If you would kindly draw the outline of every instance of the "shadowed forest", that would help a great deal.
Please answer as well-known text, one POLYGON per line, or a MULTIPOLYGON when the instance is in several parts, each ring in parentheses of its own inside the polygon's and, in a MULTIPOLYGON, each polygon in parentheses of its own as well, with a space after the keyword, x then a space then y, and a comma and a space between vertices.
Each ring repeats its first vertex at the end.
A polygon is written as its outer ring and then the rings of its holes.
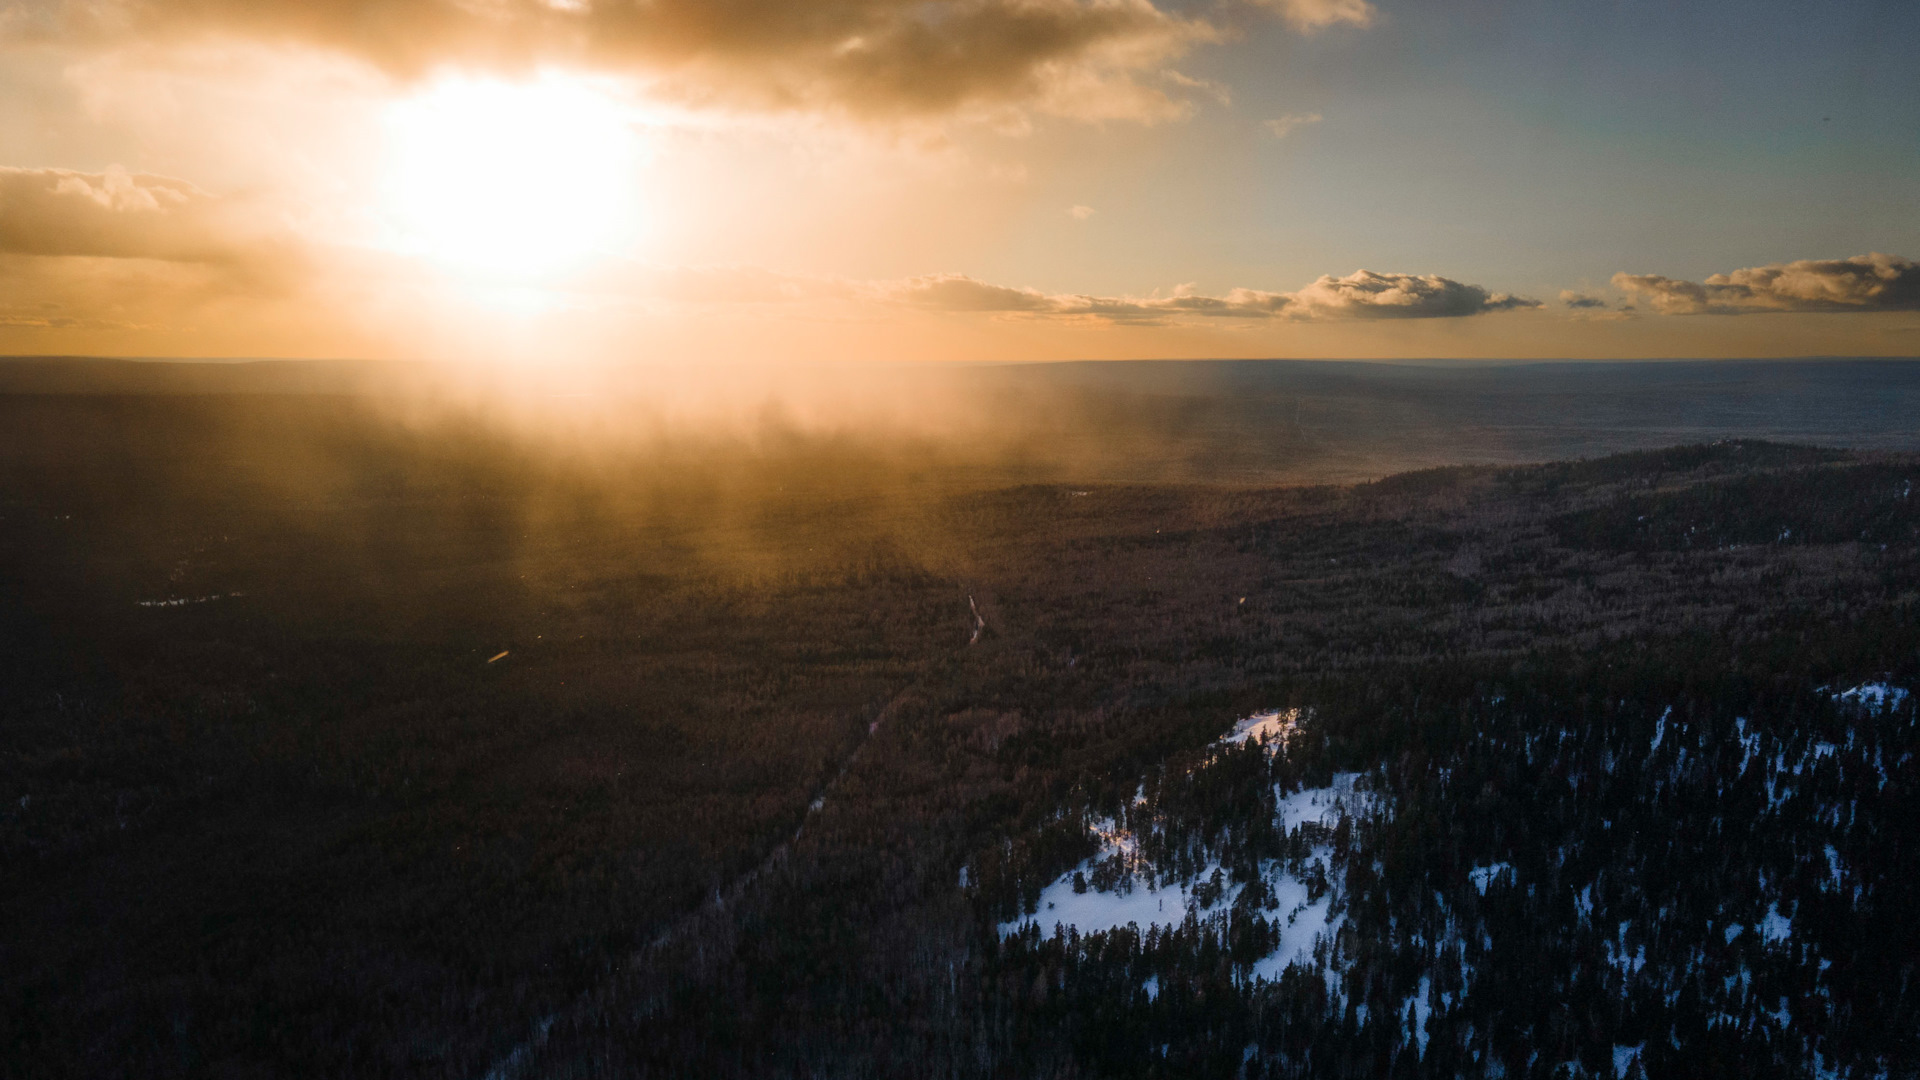
POLYGON ((1920 502, 1913 500, 1920 363, 1843 363, 1479 369, 1126 364, 984 369, 953 399, 965 422, 878 429, 767 418, 730 434, 539 438, 484 412, 405 408, 333 368, 92 368, 44 360, 0 374, 0 1073, 10 1076, 1913 1076, 1920 1058, 1920 735, 1908 689, 1920 676, 1920 502), (1134 880, 1205 894, 1189 919, 1094 934, 1052 933, 1042 895, 1104 865, 1095 894, 1134 880), (1310 876, 1340 924, 1311 961, 1255 977, 1283 929, 1270 882, 1310 876), (1373 809, 1324 828, 1275 826, 1279 801, 1351 774, 1373 809), (1217 744, 1243 716, 1297 708, 1300 730, 1279 743, 1217 744), (1101 829, 1141 838, 1114 863, 1101 829))

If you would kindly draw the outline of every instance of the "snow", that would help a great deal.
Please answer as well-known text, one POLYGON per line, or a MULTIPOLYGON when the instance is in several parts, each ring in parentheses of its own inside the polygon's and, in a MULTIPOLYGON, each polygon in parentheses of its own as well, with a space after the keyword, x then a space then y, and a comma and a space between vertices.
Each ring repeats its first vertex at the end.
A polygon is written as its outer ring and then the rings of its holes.
POLYGON ((1644 943, 1638 946, 1631 952, 1627 951, 1625 943, 1631 924, 1631 920, 1619 922, 1617 933, 1617 945, 1615 939, 1608 939, 1604 943, 1610 964, 1628 978, 1638 973, 1646 964, 1644 943))
MULTIPOLYGON (((1104 819, 1086 825, 1101 850, 1042 888, 1031 915, 1023 914, 997 926, 1004 939, 1031 927, 1045 937, 1056 938, 1070 931, 1084 937, 1130 926, 1139 932, 1182 926, 1190 917, 1209 922, 1203 933, 1225 933, 1230 910, 1243 895, 1247 883, 1229 882, 1221 860, 1202 853, 1209 860, 1190 877, 1162 882, 1140 856, 1140 841, 1119 821, 1104 819), (1126 874, 1106 892, 1092 887, 1090 880, 1104 863, 1109 877, 1114 867, 1126 874), (1082 876, 1082 891, 1074 892, 1075 874, 1082 876), (1201 903, 1202 885, 1212 902, 1201 903)), ((1333 848, 1315 846, 1300 863, 1266 859, 1256 868, 1269 896, 1257 912, 1273 929, 1276 943, 1270 954, 1252 963, 1244 973, 1248 980, 1277 980, 1291 965, 1315 966, 1323 944, 1337 935, 1346 918, 1335 914, 1345 876, 1333 870, 1333 848)), ((1363 787, 1363 772, 1334 773, 1328 785, 1289 792, 1275 786, 1275 825, 1289 833, 1307 824, 1334 826, 1344 819, 1371 817, 1387 808, 1384 797, 1363 787)), ((1258 712, 1239 720, 1213 747, 1258 743, 1274 754, 1282 753, 1306 711, 1296 708, 1258 712)), ((1417 1036, 1425 1044, 1424 1024, 1433 1010, 1425 980, 1414 1003, 1421 1029, 1417 1036)), ((1328 962, 1324 973, 1331 993, 1339 994, 1343 963, 1328 962)), ((1142 986, 1151 1001, 1162 987, 1150 976, 1142 986)), ((1144 783, 1133 799, 1136 808, 1147 800, 1144 783)))
POLYGON ((1839 701, 1877 711, 1898 708, 1909 695, 1908 690, 1892 686, 1884 682, 1862 683, 1835 696, 1839 701))
POLYGON ((1613 1049, 1613 1055, 1614 1077, 1623 1078, 1627 1076, 1634 1060, 1640 1056, 1645 1044, 1641 1043, 1636 1045, 1615 1045, 1613 1049))
POLYGON ((1665 735, 1667 720, 1672 710, 1670 705, 1662 714, 1659 719, 1656 731, 1651 741, 1649 752, 1657 751, 1663 740, 1665 735))
MULTIPOLYGON (((1190 904, 1186 886, 1172 886, 1151 892, 1136 878, 1130 891, 1097 891, 1091 888, 1083 893, 1074 893, 1071 871, 1041 891, 1037 915, 1025 916, 1000 925, 1002 937, 1012 935, 1028 923, 1039 922, 1044 936, 1051 937, 1068 926, 1083 935, 1109 931, 1132 924, 1143 930, 1154 924, 1173 926, 1183 921, 1190 904)), ((1221 904, 1228 903, 1239 892, 1236 887, 1222 892, 1221 904)), ((1090 864, 1075 869, 1085 873, 1090 864)), ((1204 881, 1211 873, 1203 873, 1199 880, 1204 881)))
POLYGON ((1253 964, 1250 974, 1256 979, 1277 980, 1287 967, 1295 963, 1311 964, 1315 946, 1321 938, 1336 933, 1345 916, 1329 919, 1332 896, 1330 891, 1315 902, 1308 902, 1305 883, 1283 875, 1275 890, 1279 903, 1276 922, 1281 922, 1280 941, 1274 952, 1253 964))
POLYGON ((1290 831, 1305 822, 1326 823, 1329 817, 1336 821, 1343 816, 1365 816, 1374 809, 1377 799, 1373 793, 1359 790, 1357 784, 1361 774, 1355 772, 1335 773, 1331 784, 1326 788, 1303 789, 1284 795, 1276 794, 1276 814, 1280 828, 1290 831))
POLYGON ((1417 1043, 1420 1055, 1424 1058, 1429 1038, 1427 1027, 1432 1011, 1430 977, 1423 974, 1412 1000, 1412 1006, 1415 1013, 1415 1023, 1414 1038, 1417 1043))
POLYGON ((1504 875, 1511 876, 1514 871, 1510 863, 1501 862, 1471 870, 1468 876, 1480 894, 1484 896, 1492 882, 1504 875))
POLYGON ((1743 750, 1743 755, 1739 772, 1744 775, 1751 760, 1759 751, 1761 738, 1759 731, 1748 731, 1748 721, 1744 718, 1735 718, 1739 734, 1739 740, 1743 750))
MULTIPOLYGON (((1031 923, 1040 925, 1043 937, 1053 938, 1071 927, 1080 935, 1108 932, 1131 925, 1142 932, 1156 925, 1169 928, 1180 925, 1190 912, 1201 918, 1229 910, 1244 888, 1244 884, 1226 884, 1212 905, 1201 905, 1194 893, 1196 886, 1208 882, 1221 867, 1216 862, 1201 870, 1191 882, 1173 884, 1150 891, 1138 876, 1130 880, 1131 889, 1073 891, 1073 870, 1041 890, 1036 913, 999 924, 1001 937, 1010 936, 1031 923)), ((1274 980, 1291 963, 1310 960, 1319 937, 1337 929, 1342 919, 1329 919, 1333 897, 1330 891, 1311 901, 1307 882, 1286 873, 1277 862, 1263 865, 1263 875, 1278 907, 1263 913, 1279 927, 1280 942, 1272 955, 1254 964, 1253 975, 1274 980)), ((1324 873, 1330 849, 1316 849, 1315 859, 1324 873)), ((1095 860, 1090 860, 1075 869, 1085 874, 1095 860)))
POLYGON ((1256 713, 1238 721, 1230 732, 1217 741, 1221 744, 1243 744, 1250 740, 1258 740, 1279 745, 1295 730, 1302 714, 1299 708, 1256 713))
POLYGON ((1740 937, 1744 931, 1744 927, 1740 924, 1736 923, 1729 923, 1724 930, 1724 935, 1725 943, 1730 944, 1740 937))
POLYGON ((1776 903, 1769 906, 1769 912, 1759 925, 1759 930, 1762 940, 1769 944, 1784 942, 1790 938, 1792 930, 1792 922, 1790 918, 1781 914, 1776 903))
MULTIPOLYGON (((1215 901, 1204 906, 1195 892, 1225 870, 1217 860, 1208 863, 1189 880, 1149 888, 1149 879, 1136 873, 1123 879, 1115 890, 1074 892, 1075 873, 1088 877, 1100 862, 1115 855, 1134 857, 1139 847, 1135 838, 1111 820, 1101 820, 1089 827, 1101 842, 1101 851, 1042 888, 1034 913, 999 924, 999 934, 1006 938, 1035 923, 1048 939, 1065 933, 1068 928, 1084 936, 1132 926, 1143 933, 1154 926, 1180 926, 1190 914, 1202 918, 1227 912, 1245 889, 1245 884, 1224 882, 1215 901)), ((1336 933, 1345 917, 1332 915, 1337 882, 1315 899, 1305 878, 1289 873, 1282 862, 1267 860, 1259 871, 1273 897, 1273 906, 1261 913, 1276 926, 1279 942, 1271 954, 1253 963, 1249 977, 1275 981, 1292 963, 1311 964, 1318 942, 1336 933)), ((1369 813, 1378 805, 1378 797, 1358 787, 1362 773, 1339 773, 1327 787, 1304 789, 1276 797, 1276 818, 1283 829, 1297 828, 1300 824, 1337 822, 1341 817, 1369 813)), ((1332 849, 1321 845, 1306 860, 1323 881, 1330 877, 1332 849)), ((1254 738, 1264 737, 1257 725, 1285 713, 1259 715, 1235 730, 1254 738)), ((1157 981, 1149 987, 1150 996, 1158 993, 1157 981)))

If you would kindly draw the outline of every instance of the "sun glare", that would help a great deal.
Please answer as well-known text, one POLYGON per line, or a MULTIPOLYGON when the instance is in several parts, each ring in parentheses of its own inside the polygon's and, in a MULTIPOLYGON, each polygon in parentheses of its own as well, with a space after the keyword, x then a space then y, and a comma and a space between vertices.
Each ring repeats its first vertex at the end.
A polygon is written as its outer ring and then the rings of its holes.
POLYGON ((613 99, 586 83, 552 75, 523 84, 486 80, 450 80, 392 106, 387 118, 393 148, 387 205, 400 248, 466 273, 523 279, 548 276, 577 267, 596 253, 623 250, 634 241, 639 215, 636 179, 638 145, 633 118, 613 99))

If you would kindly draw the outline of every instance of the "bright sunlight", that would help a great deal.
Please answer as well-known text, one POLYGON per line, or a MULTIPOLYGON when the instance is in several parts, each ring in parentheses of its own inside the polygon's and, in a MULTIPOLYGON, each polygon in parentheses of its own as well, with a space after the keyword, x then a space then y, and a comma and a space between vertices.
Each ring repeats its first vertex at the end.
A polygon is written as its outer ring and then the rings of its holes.
POLYGON ((635 176, 638 148, 632 119, 620 105, 585 82, 552 75, 527 84, 466 79, 443 82, 392 107, 387 119, 394 150, 386 200, 403 251, 426 256, 462 273, 519 278, 549 276, 576 267, 597 252, 616 251, 631 245, 639 219, 635 176))

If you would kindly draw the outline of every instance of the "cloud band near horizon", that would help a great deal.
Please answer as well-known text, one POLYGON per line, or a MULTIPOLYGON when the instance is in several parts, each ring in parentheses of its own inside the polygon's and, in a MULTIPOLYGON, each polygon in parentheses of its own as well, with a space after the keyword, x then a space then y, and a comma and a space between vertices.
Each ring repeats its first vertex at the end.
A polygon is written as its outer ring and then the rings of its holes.
MULTIPOLYGON (((1144 325, 1187 319, 1367 320, 1455 318, 1546 306, 1540 301, 1433 274, 1385 273, 1362 269, 1344 276, 1324 275, 1291 293, 1241 287, 1214 296, 1186 286, 1147 296, 1052 293, 998 284, 960 273, 939 273, 887 280, 810 277, 751 268, 677 267, 627 274, 616 288, 603 279, 593 291, 625 292, 700 303, 781 303, 812 300, 860 301, 923 310, 1058 319, 1085 319, 1144 325)), ((114 168, 103 172, 0 167, 0 256, 145 260, 226 267, 236 285, 255 273, 289 283, 304 270, 322 272, 325 246, 301 240, 276 223, 270 209, 207 192, 183 180, 114 168)), ((1900 312, 1920 310, 1920 264, 1901 256, 1874 253, 1842 259, 1802 260, 1741 269, 1694 282, 1653 274, 1616 273, 1611 284, 1631 298, 1643 298, 1654 313, 1674 315, 1782 312, 1900 312)), ((1604 308, 1602 299, 1568 290, 1560 293, 1563 306, 1576 310, 1604 308)))
POLYGON ((1057 317, 1088 317, 1115 321, 1150 322, 1182 317, 1309 320, 1326 319, 1386 319, 1459 317, 1543 306, 1540 302, 1435 275, 1381 273, 1362 269, 1343 277, 1325 275, 1291 294, 1239 287, 1214 297, 1181 286, 1167 296, 1121 297, 1047 293, 992 284, 961 274, 930 275, 870 287, 870 293, 883 300, 927 309, 1057 317))
POLYGON ((1656 275, 1615 274, 1611 283, 1624 292, 1644 297, 1661 314, 1745 314, 1775 312, 1873 312, 1920 311, 1920 264, 1901 256, 1871 253, 1843 259, 1801 260, 1715 274, 1698 283, 1656 275))

